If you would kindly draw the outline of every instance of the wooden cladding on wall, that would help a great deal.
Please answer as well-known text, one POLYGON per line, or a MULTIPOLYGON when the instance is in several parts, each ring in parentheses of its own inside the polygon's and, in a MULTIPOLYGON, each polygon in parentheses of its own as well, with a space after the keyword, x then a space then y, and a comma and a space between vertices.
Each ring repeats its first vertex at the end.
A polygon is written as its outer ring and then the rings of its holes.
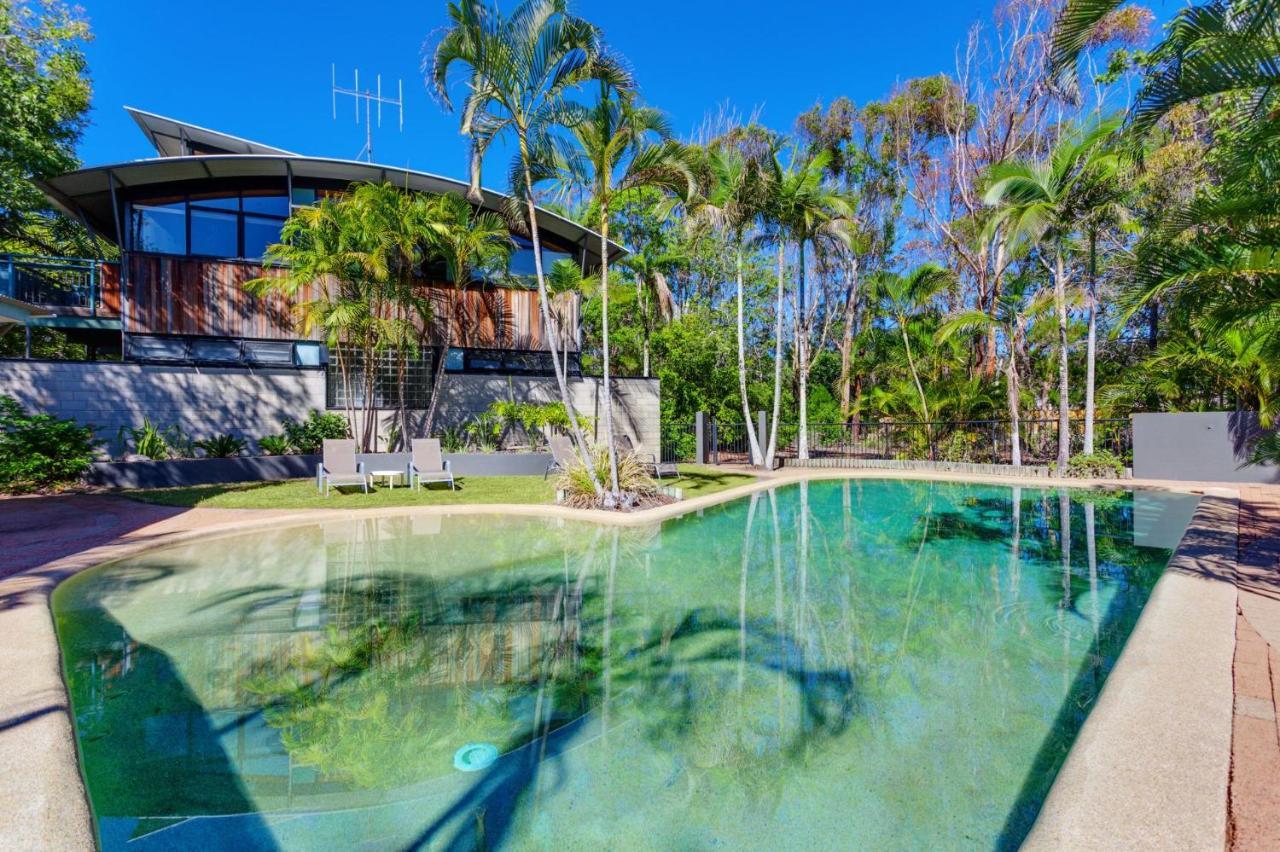
POLYGON ((102 263, 98 265, 99 275, 98 283, 100 304, 99 305, 99 315, 113 317, 120 316, 120 266, 116 263, 102 263))
MULTIPOLYGON (((126 331, 131 333, 203 335, 263 339, 296 339, 302 336, 297 330, 293 301, 277 293, 257 298, 246 290, 244 283, 264 275, 279 274, 256 265, 150 255, 132 254, 129 259, 127 286, 126 331)), ((303 292, 295 301, 306 301, 314 296, 303 292)))
MULTIPOLYGON (((297 339, 303 336, 298 329, 296 306, 319 297, 321 285, 313 284, 291 298, 275 293, 260 297, 249 294, 244 283, 257 278, 281 273, 252 264, 139 254, 129 256, 125 330, 136 334, 181 334, 264 339, 297 339)), ((473 286, 460 293, 454 286, 421 282, 420 286, 428 290, 435 314, 427 334, 427 345, 443 345, 445 322, 452 320, 451 346, 531 350, 547 348, 536 290, 473 286)), ((553 309, 568 340, 568 350, 577 351, 574 331, 578 323, 578 298, 570 295, 555 298, 553 309)))

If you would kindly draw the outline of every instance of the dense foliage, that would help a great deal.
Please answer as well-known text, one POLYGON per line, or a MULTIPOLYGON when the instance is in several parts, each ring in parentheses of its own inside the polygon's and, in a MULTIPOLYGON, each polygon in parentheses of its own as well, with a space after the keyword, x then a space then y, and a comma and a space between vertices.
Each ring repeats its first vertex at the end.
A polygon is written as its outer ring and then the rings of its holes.
POLYGON ((294 451, 301 454, 312 454, 321 452, 324 439, 342 439, 350 436, 350 427, 346 418, 340 414, 320 411, 312 409, 306 418, 300 421, 286 419, 283 423, 283 435, 289 447, 294 451))
POLYGON ((53 176, 78 167, 75 148, 88 121, 91 92, 83 46, 90 34, 81 10, 56 0, 0 0, 0 251, 87 256, 91 254, 90 239, 79 225, 52 213, 42 192, 32 183, 32 179, 53 176))
POLYGON ((99 442, 94 436, 92 428, 45 414, 30 414, 12 397, 0 396, 0 492, 18 492, 54 488, 77 480, 97 456, 99 442))

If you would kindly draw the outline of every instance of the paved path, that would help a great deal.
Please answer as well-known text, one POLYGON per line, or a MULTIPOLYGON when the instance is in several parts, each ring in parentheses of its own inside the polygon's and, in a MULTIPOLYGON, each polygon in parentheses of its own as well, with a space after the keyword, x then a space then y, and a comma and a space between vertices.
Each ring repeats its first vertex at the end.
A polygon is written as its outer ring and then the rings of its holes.
POLYGON ((1239 532, 1237 642, 1234 663, 1234 703, 1229 840, 1230 848, 1243 852, 1280 849, 1280 487, 1242 487, 1239 532))

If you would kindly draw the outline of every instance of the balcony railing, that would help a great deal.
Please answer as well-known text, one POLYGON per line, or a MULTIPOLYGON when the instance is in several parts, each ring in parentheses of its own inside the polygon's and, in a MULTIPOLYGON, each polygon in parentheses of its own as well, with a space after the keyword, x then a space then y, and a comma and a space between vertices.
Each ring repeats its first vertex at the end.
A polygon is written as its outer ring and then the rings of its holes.
POLYGON ((0 254, 0 294, 31 304, 54 308, 69 308, 97 317, 102 306, 102 263, 93 259, 49 257, 26 255, 0 254))

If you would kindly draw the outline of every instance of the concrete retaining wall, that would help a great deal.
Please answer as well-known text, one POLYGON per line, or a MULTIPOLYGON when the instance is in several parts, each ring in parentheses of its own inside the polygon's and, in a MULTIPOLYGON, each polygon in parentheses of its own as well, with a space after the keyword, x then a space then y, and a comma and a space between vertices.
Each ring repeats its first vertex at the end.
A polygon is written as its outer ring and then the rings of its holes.
POLYGON ((1133 415, 1133 474, 1137 478, 1225 482, 1280 483, 1280 469, 1273 465, 1249 466, 1250 446, 1261 432, 1256 414, 1248 412, 1207 412, 1203 413, 1146 413, 1133 415))
MULTIPOLYGON (((0 359, 0 395, 11 395, 27 408, 93 425, 115 455, 125 450, 115 442, 120 429, 138 427, 146 416, 161 429, 175 424, 187 435, 196 439, 227 433, 253 440, 280 432, 284 418, 301 419, 311 409, 326 408, 324 371, 252 370, 241 368, 204 368, 112 362, 68 362, 0 359)), ((470 374, 448 376, 433 432, 466 422, 498 399, 526 402, 559 401, 555 378, 470 374)), ((659 384, 656 379, 622 378, 614 382, 615 433, 628 435, 639 448, 656 453, 660 450, 659 384)), ((604 437, 603 382, 590 377, 570 381, 574 407, 593 422, 589 424, 597 440, 604 437)), ((383 436, 392 420, 392 412, 380 413, 383 436)), ((423 412, 410 413, 419 419, 423 412)))

